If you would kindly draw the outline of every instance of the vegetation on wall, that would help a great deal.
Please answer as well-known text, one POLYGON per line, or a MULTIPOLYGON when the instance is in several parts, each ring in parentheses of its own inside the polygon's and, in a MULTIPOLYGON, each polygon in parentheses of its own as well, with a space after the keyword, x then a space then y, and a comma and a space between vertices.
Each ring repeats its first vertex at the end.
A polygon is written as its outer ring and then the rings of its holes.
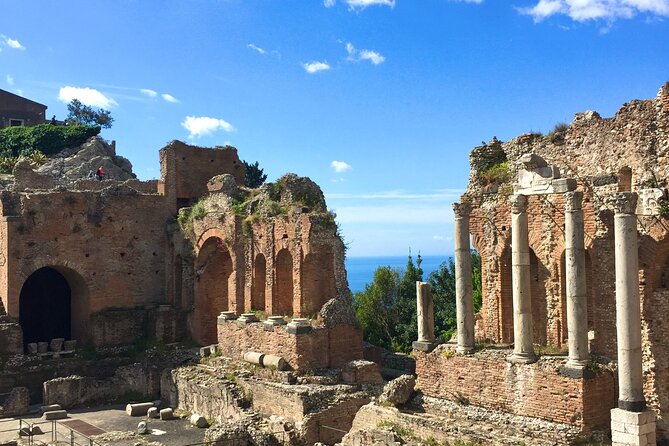
MULTIPOLYGON (((375 272, 373 281, 365 286, 365 290, 354 294, 354 307, 357 319, 368 342, 394 351, 411 352, 411 343, 417 339, 416 281, 423 281, 422 261, 419 254, 415 263, 410 255, 405 270, 401 272, 388 266, 380 266, 375 272)), ((441 264, 438 270, 431 273, 428 278, 431 288, 434 305, 435 335, 443 341, 450 339, 456 328, 455 273, 454 259, 450 258, 447 262, 441 264)), ((472 267, 474 311, 480 310, 482 300, 481 289, 481 259, 479 253, 472 251, 472 267)))
POLYGON ((7 157, 29 156, 37 151, 45 155, 52 155, 58 153, 64 149, 81 145, 89 138, 99 134, 100 126, 75 125, 59 126, 48 124, 41 124, 32 127, 16 126, 8 127, 0 130, 0 156, 7 157))
POLYGON ((500 163, 496 164, 485 170, 479 172, 479 177, 484 186, 495 184, 503 183, 511 180, 513 175, 509 167, 508 160, 500 163))

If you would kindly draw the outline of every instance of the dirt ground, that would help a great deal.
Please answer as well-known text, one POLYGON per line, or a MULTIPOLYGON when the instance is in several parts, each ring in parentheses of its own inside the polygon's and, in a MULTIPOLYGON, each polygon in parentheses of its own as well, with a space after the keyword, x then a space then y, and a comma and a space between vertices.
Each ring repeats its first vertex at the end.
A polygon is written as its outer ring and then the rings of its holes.
MULTIPOLYGON (((164 446, 182 446, 203 444, 205 429, 201 429, 191 426, 187 419, 177 419, 165 421, 143 417, 130 417, 125 412, 125 406, 111 406, 91 409, 76 409, 68 412, 68 418, 58 422, 55 426, 57 435, 53 434, 54 423, 50 421, 44 421, 38 414, 22 417, 23 422, 34 424, 44 433, 33 436, 34 444, 49 444, 68 445, 72 444, 70 430, 63 422, 79 420, 106 432, 93 437, 96 445, 103 446, 107 445, 130 446, 139 445, 164 446), (150 430, 148 434, 142 435, 136 434, 139 421, 145 421, 150 430), (57 436, 57 443, 53 440, 57 436)), ((19 418, 0 419, 0 444, 12 440, 19 440, 18 430, 19 418)), ((74 445, 91 446, 90 440, 73 431, 74 445)), ((23 437, 23 444, 28 444, 28 437, 23 437)))

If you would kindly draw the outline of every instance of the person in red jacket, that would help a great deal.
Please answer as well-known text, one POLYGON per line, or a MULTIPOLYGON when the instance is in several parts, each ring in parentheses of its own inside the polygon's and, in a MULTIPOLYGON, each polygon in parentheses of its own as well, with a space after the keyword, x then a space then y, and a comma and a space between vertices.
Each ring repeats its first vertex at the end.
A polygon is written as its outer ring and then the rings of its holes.
POLYGON ((102 181, 103 179, 104 172, 103 171, 103 167, 101 166, 97 169, 96 176, 96 177, 98 181, 102 181))

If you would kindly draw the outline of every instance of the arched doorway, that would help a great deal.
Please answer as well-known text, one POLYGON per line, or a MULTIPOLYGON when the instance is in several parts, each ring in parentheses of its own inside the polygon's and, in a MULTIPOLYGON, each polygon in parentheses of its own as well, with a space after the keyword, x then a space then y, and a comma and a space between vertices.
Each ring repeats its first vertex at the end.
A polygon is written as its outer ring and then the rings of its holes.
POLYGON ((72 290, 66 278, 58 271, 51 267, 44 267, 37 270, 27 278, 22 287, 19 300, 19 322, 23 330, 24 343, 47 342, 55 338, 72 339, 72 290))
POLYGON ((220 312, 229 310, 229 280, 233 270, 233 265, 231 256, 224 242, 219 237, 210 237, 202 246, 197 257, 195 273, 196 277, 196 283, 195 304, 193 318, 193 338, 202 345, 217 343, 217 318, 220 312))
POLYGON ((275 261, 275 269, 272 308, 272 313, 275 315, 293 316, 293 265, 292 256, 287 249, 281 249, 278 254, 275 261))
POLYGON ((258 254, 255 259, 253 271, 252 300, 252 310, 265 311, 266 270, 266 262, 264 254, 258 254))
POLYGON ((336 293, 332 250, 328 245, 319 251, 305 255, 301 276, 302 288, 302 312, 306 315, 312 315, 318 312, 321 308, 329 299, 334 298, 336 293))
POLYGON ((548 270, 545 265, 541 262, 532 249, 529 250, 530 263, 531 301, 534 338, 534 343, 540 345, 547 345, 548 341, 547 328, 547 306, 546 289, 545 284, 549 274, 548 270))

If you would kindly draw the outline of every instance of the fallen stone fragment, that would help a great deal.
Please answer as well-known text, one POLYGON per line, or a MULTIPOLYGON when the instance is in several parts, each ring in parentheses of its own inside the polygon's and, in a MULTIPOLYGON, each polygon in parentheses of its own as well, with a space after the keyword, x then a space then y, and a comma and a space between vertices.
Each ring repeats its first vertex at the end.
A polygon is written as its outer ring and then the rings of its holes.
POLYGON ((200 428, 204 428, 209 427, 209 424, 207 420, 202 416, 198 414, 192 414, 190 418, 190 424, 193 426, 200 428))
POLYGON ((160 419, 163 420, 170 420, 174 419, 173 409, 169 408, 165 408, 165 409, 160 410, 159 415, 160 413, 160 419))
POLYGON ((143 416, 147 415, 147 411, 152 407, 154 407, 154 402, 146 402, 144 403, 127 404, 126 409, 126 413, 130 416, 143 416))
POLYGON ((56 410, 52 411, 44 412, 42 416, 42 419, 47 420, 56 420, 63 419, 67 418, 67 411, 65 410, 56 410))

